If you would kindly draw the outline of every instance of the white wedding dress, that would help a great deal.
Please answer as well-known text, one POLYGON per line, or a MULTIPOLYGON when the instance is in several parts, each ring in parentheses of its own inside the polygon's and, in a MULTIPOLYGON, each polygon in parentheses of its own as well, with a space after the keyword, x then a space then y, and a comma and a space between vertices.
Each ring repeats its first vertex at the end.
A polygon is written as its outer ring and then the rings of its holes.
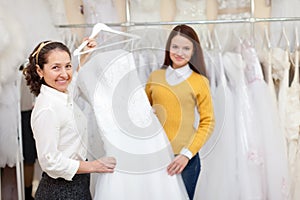
MULTIPOLYGON (((127 31, 133 34, 140 36, 141 39, 135 42, 134 46, 130 50, 133 54, 135 59, 138 75, 142 83, 144 84, 146 83, 151 72, 158 69, 162 66, 164 60, 165 50, 165 45, 169 34, 169 30, 162 26, 157 25, 153 26, 147 26, 147 24, 142 25, 128 27, 127 31)), ((161 0, 152 0, 148 1, 142 0, 129 0, 130 12, 130 20, 137 23, 160 22, 161 20, 160 6, 161 0)))
MULTIPOLYGON (((293 46, 296 44, 295 39, 295 30, 297 27, 299 33, 300 24, 299 20, 295 21, 275 21, 269 24, 270 28, 270 37, 271 43, 273 47, 287 48, 288 46, 286 41, 285 40, 283 34, 282 36, 283 29, 285 29, 286 35, 289 42, 290 47, 289 51, 298 47, 293 46)), ((270 13, 270 17, 275 18, 299 17, 300 1, 298 0, 272 0, 271 4, 270 13)))
POLYGON ((289 179, 286 152, 282 128, 280 125, 275 102, 267 85, 264 81, 260 64, 255 50, 245 42, 241 49, 241 53, 226 52, 221 59, 217 59, 217 57, 210 54, 215 62, 207 62, 209 65, 208 70, 211 83, 212 90, 216 119, 216 127, 211 137, 205 145, 200 151, 200 154, 203 168, 200 175, 195 195, 195 199, 211 199, 215 200, 228 199, 232 200, 249 199, 256 199, 263 200, 267 199, 278 200, 289 199, 289 179), (230 91, 227 87, 226 77, 229 81, 230 91), (222 71, 224 63, 226 75, 222 71), (215 70, 216 78, 212 74, 215 70), (219 82, 216 87, 212 85, 219 82))
POLYGON ((249 93, 254 113, 255 117, 256 130, 257 138, 261 140, 261 153, 261 164, 263 167, 263 171, 262 175, 264 196, 268 199, 276 200, 289 199, 290 195, 290 184, 288 164, 287 153, 285 144, 285 140, 283 128, 279 122, 279 117, 275 102, 267 85, 263 78, 262 69, 255 49, 246 42, 243 43, 242 50, 242 55, 246 64, 246 68, 245 72, 247 80, 249 93))
POLYGON ((234 112, 233 95, 228 86, 224 71, 222 56, 219 51, 208 52, 206 61, 211 87, 211 91, 213 99, 216 122, 214 130, 211 136, 204 146, 200 149, 201 166, 202 164, 201 171, 196 188, 194 198, 195 200, 210 199, 216 200, 227 199, 233 200, 238 199, 238 193, 235 188, 237 184, 236 175, 237 156, 235 143, 237 143, 237 139, 235 135, 234 128, 235 121, 234 120, 234 112))
POLYGON ((285 117, 286 123, 286 136, 288 148, 288 159, 290 168, 291 180, 291 200, 295 200, 300 198, 299 186, 300 182, 299 169, 300 165, 299 161, 300 161, 299 145, 300 123, 300 94, 299 71, 299 52, 295 50, 295 52, 291 59, 293 66, 291 66, 294 70, 294 74, 291 79, 291 83, 287 90, 287 96, 286 113, 285 117))
MULTIPOLYGON (((206 11, 207 10, 206 5, 206 0, 175 0, 176 4, 175 21, 194 21, 207 20, 206 11)), ((199 39, 203 45, 207 45, 207 34, 209 33, 208 26, 205 24, 189 24, 195 31, 198 35, 199 39)))
POLYGON ((235 144, 232 144, 235 148, 236 163, 235 168, 235 182, 234 186, 229 188, 235 190, 237 199, 259 199, 261 200, 265 198, 263 190, 263 181, 262 174, 263 176, 262 144, 261 137, 258 132, 255 122, 256 107, 254 107, 251 101, 246 78, 244 74, 245 72, 246 65, 240 53, 226 52, 223 56, 223 60, 226 76, 228 77, 230 89, 233 93, 234 113, 234 118, 235 122, 233 131, 235 135, 235 144))
MULTIPOLYGON (((17 153, 21 152, 19 149, 18 133, 20 132, 20 116, 19 118, 20 111, 19 107, 20 93, 19 83, 20 79, 19 74, 19 66, 24 63, 36 45, 43 40, 57 39, 57 33, 52 23, 46 0, 13 0, 9 1, 0 1, 0 33, 1 37, 0 42, 0 121, 0 167, 5 167, 5 165, 12 167, 17 163, 17 153)), ((23 155, 19 155, 21 161, 23 155)))
MULTIPOLYGON (((118 1, 114 0, 82 0, 83 8, 83 14, 85 21, 86 24, 90 24, 90 25, 98 23, 121 23, 121 13, 118 12, 118 1)), ((97 38, 99 44, 108 39, 110 37, 104 32, 101 33, 103 34, 99 34, 97 38)), ((89 27, 85 28, 86 35, 90 34, 92 31, 92 27, 89 27)), ((121 30, 121 27, 115 27, 115 29, 121 30)))
POLYGON ((164 200, 168 199, 177 200, 181 200, 188 199, 188 197, 180 175, 170 176, 167 173, 166 168, 173 158, 173 153, 170 144, 160 123, 153 112, 152 108, 144 91, 144 87, 139 80, 132 54, 123 50, 116 50, 102 53, 96 53, 85 65, 80 71, 77 81, 79 89, 92 106, 96 119, 106 156, 115 156, 117 163, 114 173, 106 173, 98 175, 94 197, 95 200, 101 199, 110 200, 129 200, 164 200))
MULTIPOLYGON (((226 23, 224 24, 215 24, 215 28, 218 34, 219 39, 221 46, 224 51, 230 51, 234 50, 239 44, 238 38, 250 39, 251 35, 251 27, 249 23, 226 23)), ((217 0, 218 4, 218 8, 217 19, 220 20, 237 20, 246 19, 250 17, 250 0, 217 0), (241 11, 235 13, 234 10, 241 11), (227 12, 220 12, 225 10, 227 12)))

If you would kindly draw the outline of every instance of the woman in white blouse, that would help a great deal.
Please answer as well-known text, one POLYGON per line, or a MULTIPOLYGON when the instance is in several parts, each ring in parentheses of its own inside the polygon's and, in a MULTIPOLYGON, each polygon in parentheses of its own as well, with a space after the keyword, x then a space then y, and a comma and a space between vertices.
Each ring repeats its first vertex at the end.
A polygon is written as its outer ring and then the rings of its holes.
MULTIPOLYGON (((73 69, 71 63, 71 55, 69 49, 63 44, 59 42, 47 41, 39 44, 29 56, 29 63, 24 72, 25 77, 32 93, 37 96, 31 119, 31 124, 36 143, 38 158, 39 162, 44 173, 41 180, 35 195, 35 199, 40 199, 44 200, 49 199, 76 199, 80 200, 91 199, 91 195, 89 189, 90 177, 89 173, 103 173, 107 172, 112 173, 116 164, 115 158, 110 157, 102 158, 92 161, 86 161, 87 155, 87 134, 86 121, 85 117, 77 105, 73 102, 72 91, 69 85, 72 80, 73 69)), ((90 40, 86 48, 93 48, 95 45, 95 40, 90 40)))

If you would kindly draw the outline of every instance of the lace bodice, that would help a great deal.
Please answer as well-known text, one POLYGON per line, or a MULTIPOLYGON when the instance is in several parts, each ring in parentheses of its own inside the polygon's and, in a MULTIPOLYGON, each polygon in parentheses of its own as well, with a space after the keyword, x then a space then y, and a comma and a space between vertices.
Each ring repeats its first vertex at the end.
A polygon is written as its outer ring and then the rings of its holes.
POLYGON ((250 0, 218 0, 219 5, 218 6, 218 10, 221 11, 225 11, 224 13, 222 12, 218 13, 217 18, 220 19, 238 19, 249 18, 250 16, 250 0))
POLYGON ((273 72, 272 75, 276 82, 277 81, 282 80, 284 77, 284 71, 288 70, 290 66, 289 58, 288 57, 288 53, 282 49, 280 48, 274 48, 272 51, 272 68, 273 72))
POLYGON ((114 3, 114 0, 83 0, 84 10, 84 15, 87 23, 95 23, 99 22, 108 23, 115 23, 119 22, 119 13, 117 13, 117 10, 114 3))
POLYGON ((130 0, 129 3, 130 1, 131 20, 137 22, 147 22, 160 21, 160 0, 146 0, 148 1, 142 0, 130 0))
POLYGON ((218 9, 222 9, 235 8, 241 8, 250 7, 250 0, 218 0, 218 9))
POLYGON ((264 79, 261 67, 256 51, 253 47, 249 46, 246 44, 244 44, 242 50, 242 54, 244 61, 245 59, 246 65, 245 73, 248 83, 251 83, 257 80, 264 80, 264 79))
POLYGON ((177 10, 175 19, 178 21, 183 20, 204 20, 207 18, 206 15, 206 0, 176 0, 176 4, 177 10))

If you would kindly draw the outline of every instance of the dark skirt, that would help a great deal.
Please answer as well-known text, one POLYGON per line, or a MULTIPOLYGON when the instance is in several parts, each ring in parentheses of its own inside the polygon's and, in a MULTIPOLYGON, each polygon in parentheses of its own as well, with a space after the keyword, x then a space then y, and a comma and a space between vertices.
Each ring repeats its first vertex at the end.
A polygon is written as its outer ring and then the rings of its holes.
POLYGON ((35 200, 91 200, 90 185, 90 174, 77 174, 74 176, 72 181, 68 181, 62 178, 53 179, 44 172, 43 173, 38 188, 35 194, 35 200))

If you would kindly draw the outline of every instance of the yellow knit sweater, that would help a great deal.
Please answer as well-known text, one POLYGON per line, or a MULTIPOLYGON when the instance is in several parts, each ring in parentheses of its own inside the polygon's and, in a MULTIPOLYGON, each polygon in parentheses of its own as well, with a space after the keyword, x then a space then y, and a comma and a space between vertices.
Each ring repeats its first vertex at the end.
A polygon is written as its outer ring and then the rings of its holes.
POLYGON ((174 154, 179 154, 182 148, 187 148, 194 156, 205 143, 209 137, 214 127, 214 116, 212 100, 209 88, 208 80, 205 77, 194 72, 184 81, 176 85, 169 85, 166 80, 166 70, 157 70, 152 72, 146 86, 146 92, 150 102, 170 141, 174 152, 174 154), (200 121, 197 129, 194 128, 195 113, 195 107, 197 108, 200 115, 200 121))

